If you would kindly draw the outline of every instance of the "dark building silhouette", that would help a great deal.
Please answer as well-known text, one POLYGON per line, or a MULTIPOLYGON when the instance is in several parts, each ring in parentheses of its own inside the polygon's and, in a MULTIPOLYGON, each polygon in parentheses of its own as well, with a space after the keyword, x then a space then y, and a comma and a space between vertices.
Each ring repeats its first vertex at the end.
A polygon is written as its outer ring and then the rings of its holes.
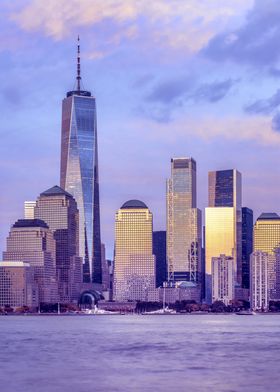
POLYGON ((159 287, 163 285, 163 282, 167 280, 167 271, 166 250, 166 231, 156 231, 154 232, 153 233, 153 254, 155 255, 156 259, 156 287, 159 287))
POLYGON ((250 208, 242 207, 242 287, 248 289, 250 288, 250 255, 253 251, 253 212, 250 208))

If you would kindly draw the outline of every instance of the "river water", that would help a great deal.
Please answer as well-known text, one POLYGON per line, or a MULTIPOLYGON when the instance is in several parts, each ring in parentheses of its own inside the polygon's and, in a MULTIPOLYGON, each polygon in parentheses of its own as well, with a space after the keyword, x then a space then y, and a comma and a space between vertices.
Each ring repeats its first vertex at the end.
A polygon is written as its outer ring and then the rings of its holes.
POLYGON ((108 316, 0 316, 0 392, 85 392, 168 391, 197 392, 203 391, 280 392, 280 315, 239 316, 235 315, 166 315, 156 316, 118 315, 108 316))

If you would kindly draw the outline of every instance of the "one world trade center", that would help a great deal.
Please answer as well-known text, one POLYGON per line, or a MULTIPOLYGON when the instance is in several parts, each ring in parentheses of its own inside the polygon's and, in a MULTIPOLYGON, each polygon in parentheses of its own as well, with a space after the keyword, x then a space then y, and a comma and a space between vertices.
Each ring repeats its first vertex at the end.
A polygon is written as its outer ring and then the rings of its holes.
POLYGON ((81 90, 80 57, 80 46, 78 37, 77 66, 76 86, 74 90, 68 92, 62 103, 61 153, 60 182, 61 187, 73 195, 77 203, 79 211, 79 254, 83 259, 83 276, 84 282, 102 283, 101 255, 100 215, 99 192, 98 165, 97 130, 96 113, 96 102, 90 91, 81 90))

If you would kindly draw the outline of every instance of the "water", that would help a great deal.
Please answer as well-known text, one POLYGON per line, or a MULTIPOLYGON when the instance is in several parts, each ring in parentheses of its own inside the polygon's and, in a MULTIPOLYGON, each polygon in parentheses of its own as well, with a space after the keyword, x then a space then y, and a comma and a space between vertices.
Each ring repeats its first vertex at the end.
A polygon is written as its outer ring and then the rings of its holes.
POLYGON ((233 315, 194 315, 134 316, 22 316, 0 317, 0 392, 58 392, 163 391, 216 391, 269 392, 280 391, 280 315, 237 316, 233 315))

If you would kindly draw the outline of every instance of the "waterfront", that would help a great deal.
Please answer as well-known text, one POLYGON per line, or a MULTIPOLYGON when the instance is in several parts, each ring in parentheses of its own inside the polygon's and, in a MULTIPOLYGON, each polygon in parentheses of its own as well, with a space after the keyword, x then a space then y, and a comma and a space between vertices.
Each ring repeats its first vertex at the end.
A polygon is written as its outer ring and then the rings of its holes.
POLYGON ((278 315, 262 315, 241 317, 234 315, 222 315, 148 316, 127 315, 123 316, 88 316, 82 317, 60 316, 46 317, 34 316, 0 317, 0 333, 1 391, 6 392, 65 392, 70 389, 75 392, 102 391, 166 391, 179 390, 195 392, 199 391, 243 391, 279 391, 280 331, 280 320, 278 315))

